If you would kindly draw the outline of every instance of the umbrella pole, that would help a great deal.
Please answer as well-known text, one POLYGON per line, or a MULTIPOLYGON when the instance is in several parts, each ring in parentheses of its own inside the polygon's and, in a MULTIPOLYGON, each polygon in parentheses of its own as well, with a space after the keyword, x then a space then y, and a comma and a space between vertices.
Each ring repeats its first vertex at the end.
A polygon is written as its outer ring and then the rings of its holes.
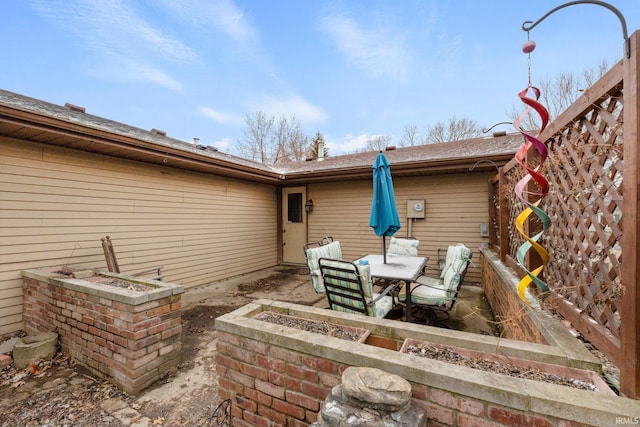
POLYGON ((386 264, 386 244, 385 239, 386 241, 386 236, 384 235, 382 236, 383 254, 383 263, 386 264))

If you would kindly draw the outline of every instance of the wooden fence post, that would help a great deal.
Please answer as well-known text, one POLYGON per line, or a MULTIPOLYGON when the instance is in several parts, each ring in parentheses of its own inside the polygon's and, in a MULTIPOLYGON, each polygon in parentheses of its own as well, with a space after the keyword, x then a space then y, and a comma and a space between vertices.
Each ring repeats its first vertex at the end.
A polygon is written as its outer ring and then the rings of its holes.
POLYGON ((636 30, 631 37, 631 53, 630 58, 623 57, 624 94, 623 129, 624 153, 623 180, 623 203, 622 274, 623 291, 621 313, 621 367, 621 393, 630 398, 640 399, 640 368, 638 361, 640 354, 640 340, 638 327, 640 318, 640 292, 638 288, 640 281, 640 240, 638 235, 640 227, 639 181, 640 167, 638 155, 638 128, 640 121, 640 110, 638 93, 640 80, 638 73, 640 62, 638 43, 640 32, 636 30))

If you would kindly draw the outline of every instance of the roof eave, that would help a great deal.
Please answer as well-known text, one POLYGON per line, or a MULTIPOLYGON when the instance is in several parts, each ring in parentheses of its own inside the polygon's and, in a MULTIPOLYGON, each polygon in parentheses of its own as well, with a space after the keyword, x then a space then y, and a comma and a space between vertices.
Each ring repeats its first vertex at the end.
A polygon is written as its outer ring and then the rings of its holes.
MULTIPOLYGON (((429 160, 392 164, 392 176, 397 177, 402 177, 424 175, 431 175, 447 173, 491 172, 506 164, 512 159, 515 153, 504 153, 487 156, 461 157, 442 160, 429 160)), ((372 175, 371 166, 353 167, 286 173, 284 183, 289 184, 314 183, 363 179, 371 179, 372 175)))
POLYGON ((0 121, 26 127, 56 136, 48 144, 63 146, 70 145, 58 137, 74 138, 78 144, 84 142, 82 150, 90 152, 101 153, 101 148, 108 148, 110 152, 115 148, 122 150, 119 155, 109 154, 116 157, 127 158, 134 157, 138 159, 142 156, 146 162, 159 165, 203 172, 210 172, 225 176, 266 183, 280 183, 283 178, 282 174, 248 166, 176 148, 105 131, 79 124, 69 122, 38 114, 15 109, 0 105, 0 121))

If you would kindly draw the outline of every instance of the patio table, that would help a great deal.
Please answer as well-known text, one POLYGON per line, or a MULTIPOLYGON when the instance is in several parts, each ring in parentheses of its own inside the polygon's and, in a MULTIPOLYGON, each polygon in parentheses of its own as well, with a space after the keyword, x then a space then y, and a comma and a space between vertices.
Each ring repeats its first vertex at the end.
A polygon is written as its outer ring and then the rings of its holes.
POLYGON ((371 254, 356 260, 357 264, 362 260, 366 260, 369 264, 371 277, 387 280, 401 280, 405 282, 407 298, 405 303, 406 307, 406 321, 411 322, 411 288, 410 283, 415 281, 421 274, 428 260, 428 257, 410 256, 400 256, 387 254, 387 262, 384 264, 383 255, 371 254))

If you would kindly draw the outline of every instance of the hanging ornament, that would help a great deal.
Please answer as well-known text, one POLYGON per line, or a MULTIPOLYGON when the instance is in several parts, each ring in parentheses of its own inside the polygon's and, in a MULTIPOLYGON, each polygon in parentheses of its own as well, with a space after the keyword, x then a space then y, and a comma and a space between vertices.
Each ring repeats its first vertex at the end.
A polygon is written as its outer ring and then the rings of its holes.
POLYGON ((551 222, 549 217, 539 206, 549 189, 548 181, 539 171, 547 157, 548 153, 546 145, 537 138, 549 123, 549 114, 545 107, 539 102, 540 90, 531 84, 531 60, 530 53, 535 49, 536 44, 528 38, 527 42, 523 46, 522 51, 529 55, 528 62, 528 86, 517 95, 527 107, 523 113, 514 121, 514 127, 523 135, 525 142, 515 155, 515 159, 518 164, 527 170, 527 174, 517 183, 514 189, 514 194, 528 207, 516 217, 516 229, 526 241, 517 249, 516 258, 521 267, 525 270, 526 274, 521 280, 517 289, 519 297, 526 303, 530 304, 525 295, 526 288, 533 282, 542 293, 548 293, 549 289, 546 283, 539 278, 545 265, 549 262, 549 252, 537 242, 543 234, 550 226, 551 222), (532 110, 540 116, 541 126, 535 136, 522 129, 521 124, 532 110), (524 230, 526 222, 532 214, 536 215, 542 224, 543 230, 533 236, 528 236, 524 230), (531 249, 536 250, 542 261, 542 265, 531 271, 527 270, 525 262, 525 255, 531 249), (532 147, 540 154, 540 164, 535 168, 531 168, 526 161, 527 153, 532 147), (527 190, 533 179, 539 191, 533 192, 527 190), (528 95, 532 91, 533 97, 528 95))
POLYGON ((535 41, 529 40, 526 42, 525 42, 522 48, 522 50, 525 54, 529 54, 535 50, 536 46, 536 45, 535 41))

